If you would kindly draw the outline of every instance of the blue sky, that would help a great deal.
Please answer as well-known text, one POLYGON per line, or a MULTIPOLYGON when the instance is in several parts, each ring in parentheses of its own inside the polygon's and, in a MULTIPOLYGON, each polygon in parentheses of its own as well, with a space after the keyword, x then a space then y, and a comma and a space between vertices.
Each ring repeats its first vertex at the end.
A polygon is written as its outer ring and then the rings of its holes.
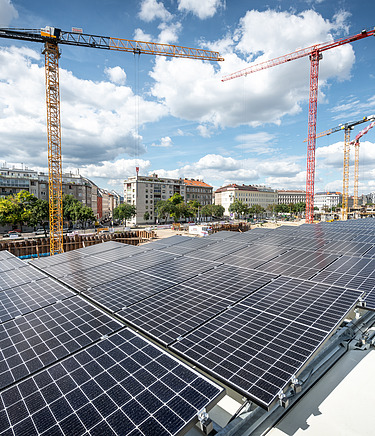
MULTIPOLYGON (((306 177, 306 149, 309 79, 309 59, 305 58, 227 82, 221 82, 221 76, 313 44, 342 38, 373 27, 375 5, 370 1, 298 1, 182 0, 103 1, 93 0, 56 2, 17 0, 0 0, 0 27, 39 28, 49 25, 66 30, 77 27, 90 34, 165 43, 216 50, 225 58, 224 62, 216 63, 142 55, 61 45, 60 75, 63 169, 88 176, 102 187, 122 192, 122 180, 135 173, 135 167, 139 165, 141 174, 156 173, 160 176, 200 178, 216 188, 228 183, 263 184, 278 189, 304 189, 306 177)), ((44 63, 41 44, 0 39, 0 162, 18 166, 22 164, 41 170, 47 170, 47 152, 45 118, 44 63)), ((375 39, 370 37, 324 53, 320 66, 320 79, 317 132, 375 113, 375 39)), ((317 139, 316 190, 342 190, 343 132, 317 139)), ((360 194, 375 191, 375 128, 362 139, 360 155, 360 194)), ((366 125, 362 124, 353 130, 352 138, 366 125)))

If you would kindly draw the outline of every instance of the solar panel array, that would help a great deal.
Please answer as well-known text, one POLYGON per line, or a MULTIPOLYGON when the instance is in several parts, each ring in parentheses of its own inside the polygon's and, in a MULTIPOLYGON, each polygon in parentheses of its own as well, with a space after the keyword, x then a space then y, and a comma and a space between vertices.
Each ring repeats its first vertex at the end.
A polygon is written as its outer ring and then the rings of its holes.
MULTIPOLYGON (((116 274, 111 275, 114 263, 110 261, 134 254, 134 249, 118 243, 109 243, 30 262, 38 266, 39 270, 6 252, 0 254, 0 434, 20 435, 49 434, 57 435, 104 434, 171 435, 180 434, 196 421, 199 412, 214 405, 225 393, 224 389, 190 368, 159 347, 127 328, 123 323, 94 304, 74 291, 87 288, 79 285, 80 281, 98 288, 110 278, 122 279, 129 273, 140 274, 136 269, 118 265, 116 274), (72 287, 63 286, 73 277, 79 277, 72 287), (49 277, 45 272, 56 274, 56 278, 49 277)), ((128 297, 128 305, 142 298, 138 285, 128 297)), ((152 275, 137 278, 145 288, 152 275)), ((126 303, 118 307, 115 302, 112 311, 123 309, 126 303)), ((138 247, 137 256, 145 251, 145 247, 138 247)), ((158 279, 160 289, 165 281, 158 279)), ((101 295, 96 289, 91 296, 101 295)))
POLYGON ((363 296, 369 309, 375 309, 375 224, 375 220, 365 220, 294 227, 281 226, 274 230, 260 228, 245 233, 219 232, 206 238, 171 237, 137 247, 109 242, 25 263, 8 253, 0 252, 0 434, 11 434, 159 434, 180 434, 193 423, 200 409, 211 406, 224 394, 224 390, 171 355, 169 350, 265 408, 269 408, 322 347, 363 296), (132 328, 139 330, 153 342, 134 332, 132 328), (167 349, 158 348, 157 342, 167 349))
MULTIPOLYGON (((373 246, 369 238, 357 241, 372 226, 375 239, 375 226, 371 220, 363 220, 361 227, 350 222, 315 225, 304 225, 297 227, 281 226, 274 230, 260 228, 244 233, 220 232, 205 238, 192 238, 177 236, 156 241, 127 251, 115 245, 101 253, 81 251, 86 269, 57 278, 92 301, 114 314, 130 326, 140 330, 151 339, 163 345, 266 408, 271 407, 277 399, 279 392, 289 385, 292 377, 302 370, 363 296, 369 308, 375 308, 371 293, 374 289, 368 268, 358 266, 346 271, 347 281, 334 279, 341 258, 356 258, 371 264, 373 246), (90 267, 90 258, 94 259, 95 265, 90 267)), ((75 256, 60 265, 72 272, 66 262, 79 263, 75 256)), ((49 268, 44 258, 44 270, 52 274, 54 270, 49 268)), ((38 261, 33 264, 39 267, 38 261)))

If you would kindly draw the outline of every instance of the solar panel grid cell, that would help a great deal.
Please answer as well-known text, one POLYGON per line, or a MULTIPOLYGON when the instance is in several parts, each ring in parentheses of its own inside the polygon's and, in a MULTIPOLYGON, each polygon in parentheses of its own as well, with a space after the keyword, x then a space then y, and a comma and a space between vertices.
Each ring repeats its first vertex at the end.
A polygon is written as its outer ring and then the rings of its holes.
POLYGON ((74 293, 49 278, 45 278, 35 282, 23 284, 23 285, 6 290, 0 293, 0 322, 4 322, 20 315, 28 313, 74 295, 74 293))
POLYGON ((136 270, 122 266, 120 266, 110 262, 92 268, 61 277, 57 277, 63 283, 73 288, 78 292, 82 292, 90 288, 127 275, 132 273, 136 270))
POLYGON ((171 281, 145 274, 142 272, 137 272, 124 277, 121 277, 84 291, 84 295, 90 298, 107 309, 112 312, 116 312, 141 300, 170 287, 174 285, 175 283, 171 281))
POLYGON ((19 259, 13 256, 12 257, 4 258, 4 259, 0 261, 0 272, 5 272, 11 270, 17 270, 28 265, 26 263, 19 259))
POLYGON ((13 431, 17 434, 23 433, 29 435, 40 433, 72 435, 86 434, 121 435, 175 435, 181 433, 196 416, 199 410, 209 405, 223 394, 223 389, 208 380, 134 333, 126 329, 92 346, 7 390, 2 392, 0 404, 0 432, 13 431))
POLYGON ((222 311, 271 281, 276 276, 229 266, 222 266, 214 270, 211 270, 186 282, 182 285, 178 285, 161 292, 118 313, 118 316, 157 339, 164 344, 168 344, 222 311))
POLYGON ((0 365, 2 372, 0 383, 1 389, 82 348, 90 344, 104 335, 108 334, 121 328, 121 324, 103 313, 79 297, 77 296, 56 303, 0 325, 0 365))
POLYGON ((46 276, 45 274, 35 269, 30 266, 26 265, 21 268, 9 270, 4 272, 0 272, 0 291, 8 289, 27 283, 37 280, 45 278, 46 276))

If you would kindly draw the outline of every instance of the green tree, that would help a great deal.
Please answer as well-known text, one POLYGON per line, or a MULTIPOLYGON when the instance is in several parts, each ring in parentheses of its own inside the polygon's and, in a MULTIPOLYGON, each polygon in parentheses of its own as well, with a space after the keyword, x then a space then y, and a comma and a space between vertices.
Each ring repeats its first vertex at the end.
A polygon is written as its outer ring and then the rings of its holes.
POLYGON ((86 224, 91 221, 95 221, 95 216, 92 209, 90 207, 86 206, 82 206, 79 211, 79 214, 78 219, 81 223, 83 227, 86 227, 86 224))
POLYGON ((0 220, 1 224, 6 224, 19 225, 22 232, 22 225, 31 221, 32 217, 32 211, 33 205, 36 201, 38 199, 27 191, 21 191, 14 195, 4 198, 0 198, 0 220))
POLYGON ((183 203, 183 197, 178 193, 176 193, 166 201, 175 206, 179 204, 183 203))
POLYGON ((265 211, 265 210, 261 205, 255 204, 249 208, 249 213, 252 215, 258 215, 256 216, 262 215, 265 211))
POLYGON ((241 215, 241 216, 245 215, 249 213, 249 208, 246 203, 245 203, 240 200, 235 199, 233 203, 229 206, 229 212, 230 212, 234 213, 237 217, 241 215))
POLYGON ((133 205, 126 203, 122 203, 113 210, 113 216, 115 219, 124 220, 124 224, 126 227, 126 221, 130 219, 136 215, 136 209, 135 205, 133 205))
POLYGON ((219 218, 223 216, 225 211, 225 208, 221 205, 210 204, 202 207, 201 212, 202 216, 206 216, 206 217, 210 216, 214 218, 219 218))
POLYGON ((148 211, 146 211, 143 216, 143 218, 146 222, 147 221, 150 219, 150 215, 148 211))
POLYGON ((162 200, 161 200, 157 202, 156 207, 157 215, 159 219, 164 219, 166 224, 167 221, 169 216, 173 210, 173 206, 171 202, 162 200))
POLYGON ((28 224, 34 227, 41 226, 43 227, 45 237, 47 237, 47 225, 49 221, 49 205, 48 201, 41 199, 36 199, 32 206, 32 213, 30 218, 28 224))

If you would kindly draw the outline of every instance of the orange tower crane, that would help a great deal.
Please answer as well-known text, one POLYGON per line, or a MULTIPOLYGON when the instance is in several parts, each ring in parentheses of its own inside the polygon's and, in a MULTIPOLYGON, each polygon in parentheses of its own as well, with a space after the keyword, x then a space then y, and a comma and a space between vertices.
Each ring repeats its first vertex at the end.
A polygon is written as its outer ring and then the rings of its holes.
MULTIPOLYGON (((355 126, 375 119, 374 115, 369 116, 365 116, 360 120, 339 125, 331 129, 321 132, 315 136, 318 138, 340 131, 344 130, 345 134, 344 147, 343 170, 343 181, 342 204, 342 220, 346 220, 348 215, 348 205, 349 183, 349 171, 350 149, 350 132, 355 126)), ((357 180, 357 195, 354 191, 354 203, 355 201, 355 196, 358 195, 358 163, 355 172, 354 179, 357 180)), ((355 160, 359 160, 357 155, 355 160)), ((354 182, 355 186, 356 184, 355 180, 354 182)))
POLYGON ((371 36, 375 35, 375 29, 368 31, 364 30, 360 33, 344 39, 311 46, 306 48, 300 49, 288 54, 266 61, 256 64, 223 77, 221 81, 226 81, 260 71, 283 63, 301 58, 306 56, 310 56, 310 81, 309 104, 308 128, 307 164, 306 187, 306 223, 313 223, 314 201, 315 158, 316 132, 317 109, 318 87, 318 80, 319 62, 322 58, 322 52, 349 43, 371 36))
MULTIPOLYGON (((359 139, 375 126, 375 121, 372 121, 369 125, 364 128, 361 132, 357 134, 354 140, 350 142, 350 145, 354 145, 355 147, 355 155, 354 176, 354 195, 353 208, 358 208, 358 190, 359 168, 359 147, 360 143, 359 139)), ((373 118, 375 118, 374 115, 373 118)))
POLYGON ((62 169, 61 146, 60 101, 59 82, 59 71, 58 60, 60 56, 58 45, 63 44, 128 52, 138 54, 145 54, 213 61, 223 61, 218 52, 213 51, 159 43, 138 41, 85 34, 79 29, 69 32, 49 26, 42 29, 20 29, 0 28, 0 37, 14 39, 44 43, 46 88, 47 120, 48 154, 49 182, 49 214, 50 236, 50 255, 63 252, 63 222, 62 199, 62 169))

